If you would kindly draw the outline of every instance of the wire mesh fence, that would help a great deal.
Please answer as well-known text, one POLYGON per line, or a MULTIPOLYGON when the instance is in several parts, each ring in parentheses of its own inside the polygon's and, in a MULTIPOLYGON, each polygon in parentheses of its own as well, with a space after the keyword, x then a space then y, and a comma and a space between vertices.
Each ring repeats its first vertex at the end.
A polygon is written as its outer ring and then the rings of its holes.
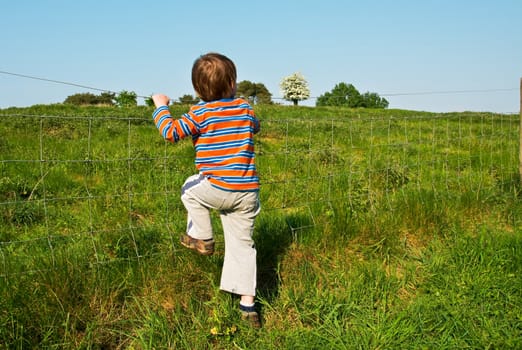
MULTIPOLYGON (((195 171, 193 146, 185 140, 175 145, 164 142, 148 118, 132 117, 66 116, 5 114, 0 117, 0 270, 1 278, 54 268, 64 255, 70 264, 101 264, 176 251, 178 234, 185 230, 185 212, 179 199, 181 184, 195 171)), ((479 202, 498 195, 498 188, 509 189, 517 184, 519 116, 480 113, 404 116, 387 113, 368 117, 331 118, 322 116, 286 119, 262 119, 262 131, 256 139, 257 164, 261 179, 262 217, 268 219, 275 216, 285 217, 290 234, 297 238, 306 228, 326 225, 339 216, 339 208, 344 208, 351 220, 383 210, 390 212, 403 210, 404 197, 413 195, 418 206, 427 200, 470 198, 479 202)))

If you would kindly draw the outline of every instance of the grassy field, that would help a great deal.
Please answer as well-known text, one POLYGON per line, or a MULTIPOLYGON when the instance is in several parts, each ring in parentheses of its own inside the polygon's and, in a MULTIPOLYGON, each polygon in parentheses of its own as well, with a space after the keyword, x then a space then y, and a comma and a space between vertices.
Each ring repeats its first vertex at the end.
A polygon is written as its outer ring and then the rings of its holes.
MULTIPOLYGON (((91 349, 517 349, 522 347, 522 209, 518 169, 519 116, 482 113, 435 114, 409 111, 275 106, 255 107, 263 128, 256 141, 258 167, 262 181, 261 199, 263 208, 256 225, 255 236, 258 253, 258 298, 264 326, 256 332, 241 322, 237 309, 238 299, 218 289, 225 244, 217 214, 214 221, 218 249, 212 257, 201 257, 179 246, 178 235, 184 231, 186 214, 179 198, 182 182, 194 172, 192 145, 187 140, 175 145, 164 143, 151 121, 151 108, 141 107, 130 109, 52 105, 0 110, 0 348, 91 349)), ((187 107, 173 106, 173 114, 183 113, 187 107)))

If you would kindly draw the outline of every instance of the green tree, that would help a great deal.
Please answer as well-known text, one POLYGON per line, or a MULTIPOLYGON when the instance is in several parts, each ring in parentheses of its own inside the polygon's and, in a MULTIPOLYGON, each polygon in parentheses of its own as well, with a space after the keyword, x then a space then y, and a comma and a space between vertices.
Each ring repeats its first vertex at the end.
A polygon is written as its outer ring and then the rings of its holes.
POLYGON ((339 106, 356 107, 360 105, 361 96, 358 90, 351 84, 339 83, 333 88, 331 92, 326 92, 325 94, 318 97, 316 102, 316 106, 339 106))
POLYGON ((389 106, 389 102, 384 98, 380 97, 377 93, 373 93, 367 92, 361 96, 362 100, 362 106, 360 107, 373 108, 379 108, 384 109, 388 107, 389 106))
POLYGON ((98 104, 109 105, 114 105, 115 92, 103 92, 99 95, 99 99, 100 103, 98 104))
POLYGON ((152 98, 153 97, 146 97, 144 101, 146 106, 150 107, 154 107, 155 106, 153 101, 152 98))
POLYGON ((195 97, 189 94, 186 94, 179 98, 179 104, 185 104, 192 105, 196 104, 201 100, 197 97, 195 97))
POLYGON ((137 104, 137 96, 136 92, 123 90, 115 97, 114 98, 115 101, 117 106, 121 107, 136 106, 137 104))
POLYGON ((347 84, 343 82, 336 85, 331 92, 327 92, 317 98, 316 106, 343 106, 353 108, 387 108, 389 104, 387 100, 374 93, 367 92, 362 94, 351 84, 347 84))
POLYGON ((264 84, 260 83, 254 83, 250 81, 245 80, 240 82, 237 86, 237 90, 236 95, 244 98, 248 100, 253 104, 271 104, 273 103, 271 99, 272 94, 269 91, 264 84))
POLYGON ((71 95, 66 98, 63 103, 65 104, 82 105, 114 105, 113 99, 115 94, 110 92, 104 92, 99 95, 97 95, 90 93, 79 93, 71 95))
POLYGON ((288 101, 292 101, 295 107, 297 106, 299 101, 305 100, 310 97, 310 92, 307 81, 305 79, 300 73, 295 73, 286 77, 281 81, 280 85, 284 99, 288 101))

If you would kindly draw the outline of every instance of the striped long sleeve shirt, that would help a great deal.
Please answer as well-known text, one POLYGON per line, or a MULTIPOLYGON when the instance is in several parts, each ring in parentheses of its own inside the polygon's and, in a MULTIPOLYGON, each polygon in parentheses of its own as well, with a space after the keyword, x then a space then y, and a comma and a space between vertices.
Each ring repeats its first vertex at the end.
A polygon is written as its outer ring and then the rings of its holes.
POLYGON ((250 104, 245 100, 237 98, 198 103, 178 119, 173 119, 167 106, 160 106, 154 111, 153 116, 155 124, 163 138, 171 142, 177 142, 182 139, 191 136, 196 151, 195 164, 200 174, 206 176, 212 185, 223 190, 234 191, 259 191, 259 180, 256 169, 253 135, 259 131, 260 125, 250 104))

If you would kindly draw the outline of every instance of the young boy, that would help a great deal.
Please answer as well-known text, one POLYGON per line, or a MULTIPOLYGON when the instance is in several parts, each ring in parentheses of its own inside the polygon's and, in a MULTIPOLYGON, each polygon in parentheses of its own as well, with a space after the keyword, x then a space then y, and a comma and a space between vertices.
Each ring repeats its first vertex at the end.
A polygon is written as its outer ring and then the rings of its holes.
POLYGON ((225 252, 220 287, 224 291, 240 295, 240 308, 243 319, 247 319, 255 328, 260 326, 259 316, 255 309, 256 269, 256 250, 252 236, 254 228, 254 220, 260 211, 259 196, 259 179, 256 171, 253 135, 259 131, 260 125, 251 106, 245 100, 234 97, 236 90, 236 68, 233 62, 225 56, 217 53, 209 53, 199 57, 194 63, 192 69, 192 84, 201 102, 191 107, 189 111, 176 120, 172 118, 168 109, 169 97, 161 94, 153 95, 152 99, 156 107, 152 117, 163 138, 171 142, 176 142, 186 137, 191 137, 196 150, 195 163, 199 173, 188 178, 182 187, 181 198, 188 213, 186 233, 181 236, 181 244, 206 256, 214 253, 214 241, 210 215, 210 209, 219 210, 224 232, 225 252))

